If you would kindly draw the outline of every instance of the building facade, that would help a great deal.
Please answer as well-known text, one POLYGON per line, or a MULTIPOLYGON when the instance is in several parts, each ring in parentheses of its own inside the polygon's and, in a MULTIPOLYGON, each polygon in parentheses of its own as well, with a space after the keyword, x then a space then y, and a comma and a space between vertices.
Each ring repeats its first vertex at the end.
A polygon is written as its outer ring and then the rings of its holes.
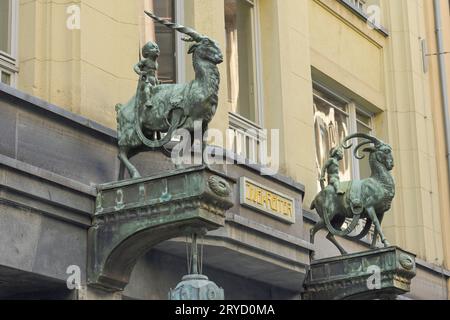
MULTIPOLYGON (((216 168, 236 180, 236 204, 227 215, 227 227, 207 235, 204 240, 205 273, 225 290, 227 299, 299 299, 311 252, 315 250, 318 258, 338 254, 321 233, 313 247, 309 241, 309 230, 318 218, 308 207, 319 190, 320 170, 330 150, 351 133, 361 132, 375 135, 393 147, 396 164, 394 172, 398 193, 382 224, 391 243, 418 255, 418 273, 407 299, 448 299, 450 268, 450 199, 445 113, 445 88, 450 89, 443 79, 450 74, 450 8, 447 0, 146 0, 121 1, 86 0, 53 2, 1 0, 0 17, 0 133, 0 297, 83 299, 99 298, 163 299, 187 271, 185 239, 175 239, 159 244, 138 261, 129 285, 123 293, 102 293, 86 287, 87 232, 95 205, 96 185, 117 179, 116 121, 115 104, 126 102, 136 91, 137 77, 132 68, 141 59, 140 49, 147 41, 155 40, 161 47, 159 78, 163 83, 187 82, 193 78, 191 58, 180 35, 152 22, 144 14, 144 9, 191 27, 217 41, 224 52, 218 110, 211 127, 229 135, 226 148, 247 159, 247 164, 220 166, 216 168), (287 221, 254 210, 240 201, 241 177, 246 177, 264 189, 275 190, 294 199, 294 220, 287 221), (72 266, 80 267, 82 289, 67 290, 68 269, 72 266), (265 177, 260 171, 268 164, 277 164, 277 174, 265 177), (443 43, 437 41, 440 32, 443 43)), ((367 160, 355 161, 348 153, 341 165, 341 180, 367 178, 371 174, 367 160)), ((149 174, 172 168, 170 161, 157 153, 137 157, 140 167, 149 174)), ((366 250, 370 239, 358 242, 341 240, 350 252, 366 250)))

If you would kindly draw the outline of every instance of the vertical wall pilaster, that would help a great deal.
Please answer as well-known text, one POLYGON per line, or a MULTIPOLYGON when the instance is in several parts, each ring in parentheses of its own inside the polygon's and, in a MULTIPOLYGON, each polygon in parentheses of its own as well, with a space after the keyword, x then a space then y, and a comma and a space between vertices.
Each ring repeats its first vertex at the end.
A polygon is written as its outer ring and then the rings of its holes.
POLYGON ((280 128, 281 139, 280 143, 281 159, 281 172, 305 184, 307 188, 305 198, 305 207, 309 206, 316 193, 316 176, 314 168, 315 162, 315 145, 313 107, 310 47, 309 12, 309 0, 289 0, 287 1, 270 1, 276 10, 268 10, 267 14, 275 15, 274 20, 276 27, 268 23, 266 29, 263 33, 266 43, 264 53, 264 63, 266 99, 270 101, 269 93, 278 99, 266 104, 266 120, 269 128, 280 128), (277 33, 272 37, 272 33, 277 33), (272 53, 272 57, 268 57, 272 53))
POLYGON ((423 8, 423 2, 415 0, 386 1, 390 34, 385 57, 386 67, 387 110, 381 119, 384 124, 383 132, 387 133, 389 141, 392 145, 396 156, 397 166, 394 171, 397 187, 397 195, 393 205, 392 214, 386 216, 385 229, 390 239, 394 239, 397 245, 415 252, 421 258, 433 263, 442 264, 443 255, 440 220, 440 209, 438 197, 435 145, 429 91, 428 77, 423 70, 421 46, 420 40, 426 36, 423 8))

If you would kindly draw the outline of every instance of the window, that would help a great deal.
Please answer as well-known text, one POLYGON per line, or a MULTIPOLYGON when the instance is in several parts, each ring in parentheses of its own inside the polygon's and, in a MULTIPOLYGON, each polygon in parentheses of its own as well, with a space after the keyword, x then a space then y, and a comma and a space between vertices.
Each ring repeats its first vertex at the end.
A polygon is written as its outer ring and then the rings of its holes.
POLYGON ((17 39, 17 12, 18 0, 2 0, 0 3, 0 68, 1 82, 10 85, 15 85, 16 79, 16 74, 18 70, 17 65, 17 51, 16 47, 17 39))
POLYGON ((8 73, 8 72, 4 70, 0 70, 1 74, 1 83, 8 84, 6 85, 11 85, 12 83, 12 77, 11 73, 8 73))
MULTIPOLYGON (((339 97, 323 87, 316 84, 314 90, 314 113, 315 127, 316 149, 316 165, 318 181, 318 188, 320 191, 320 185, 319 181, 322 167, 329 157, 329 153, 332 148, 340 145, 346 136, 355 133, 365 133, 371 135, 373 134, 373 115, 346 99, 339 97)), ((368 157, 366 157, 362 160, 355 159, 352 154, 352 150, 347 150, 340 167, 340 175, 341 181, 347 181, 353 179, 361 179, 369 177, 371 173, 368 157)))
MULTIPOLYGON (((365 113, 362 109, 356 108, 356 124, 357 128, 356 132, 371 135, 373 134, 372 121, 372 117, 369 113, 365 113)), ((357 171, 359 172, 359 178, 365 178, 370 177, 371 171, 367 155, 365 158, 358 162, 359 167, 357 171)), ((361 142, 363 141, 358 141, 361 142)))
POLYGON ((231 104, 232 112, 238 114, 243 117, 252 122, 261 125, 262 119, 262 115, 259 109, 261 106, 261 101, 258 88, 259 78, 257 73, 261 68, 257 68, 258 62, 257 40, 258 38, 257 26, 256 1, 246 0, 225 0, 226 53, 227 63, 228 89, 228 99, 231 104))
POLYGON ((11 29, 10 12, 11 5, 9 1, 1 1, 0 4, 0 49, 2 52, 11 54, 10 33, 11 29))
POLYGON ((261 66, 259 52, 259 29, 257 0, 224 0, 226 43, 226 55, 228 87, 228 101, 231 105, 231 111, 229 117, 229 127, 236 137, 231 148, 237 155, 244 157, 254 163, 265 164, 264 148, 267 138, 262 128, 263 122, 263 101, 261 93, 261 66))
MULTIPOLYGON (((177 41, 177 36, 174 30, 172 30, 158 23, 155 23, 147 18, 145 18, 145 24, 144 37, 143 42, 154 41, 159 45, 161 53, 158 61, 159 65, 158 76, 159 80, 164 83, 177 83, 177 57, 176 53, 177 41)), ((145 4, 145 9, 154 13, 158 16, 170 21, 175 21, 176 15, 177 0, 147 0, 145 4)))
POLYGON ((360 10, 361 11, 363 11, 365 7, 366 3, 366 0, 347 0, 347 2, 348 2, 354 7, 360 10))
POLYGON ((355 13, 357 17, 358 17, 369 24, 370 28, 382 33, 385 37, 389 36, 389 32, 383 26, 385 22, 386 15, 383 12, 384 3, 390 0, 335 0, 341 2, 345 6, 355 13))

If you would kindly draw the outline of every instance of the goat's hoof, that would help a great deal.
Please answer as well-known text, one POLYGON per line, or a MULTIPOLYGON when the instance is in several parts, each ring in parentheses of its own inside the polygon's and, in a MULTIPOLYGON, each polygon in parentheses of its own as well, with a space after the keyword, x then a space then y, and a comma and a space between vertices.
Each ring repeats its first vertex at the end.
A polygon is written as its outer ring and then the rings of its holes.
POLYGON ((384 247, 386 248, 391 246, 389 242, 386 240, 384 242, 384 247))

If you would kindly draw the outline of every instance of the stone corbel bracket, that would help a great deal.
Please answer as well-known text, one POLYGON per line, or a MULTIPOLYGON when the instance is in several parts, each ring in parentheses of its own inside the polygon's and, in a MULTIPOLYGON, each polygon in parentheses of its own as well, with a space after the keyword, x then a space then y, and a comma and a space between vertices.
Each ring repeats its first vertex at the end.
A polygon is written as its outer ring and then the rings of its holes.
POLYGON ((409 292, 412 279, 415 277, 416 273, 415 255, 405 251, 396 247, 389 247, 370 251, 314 261, 312 262, 304 285, 305 291, 303 295, 304 300, 360 300, 383 299, 394 299, 398 296, 409 292))
POLYGON ((166 174, 145 178, 106 184, 99 186, 93 223, 88 236, 89 247, 88 256, 88 285, 112 292, 124 290, 129 281, 131 273, 138 259, 159 243, 173 238, 192 234, 194 232, 203 233, 225 226, 225 212, 233 206, 233 189, 236 182, 225 176, 203 166, 182 170, 174 171, 166 174))

